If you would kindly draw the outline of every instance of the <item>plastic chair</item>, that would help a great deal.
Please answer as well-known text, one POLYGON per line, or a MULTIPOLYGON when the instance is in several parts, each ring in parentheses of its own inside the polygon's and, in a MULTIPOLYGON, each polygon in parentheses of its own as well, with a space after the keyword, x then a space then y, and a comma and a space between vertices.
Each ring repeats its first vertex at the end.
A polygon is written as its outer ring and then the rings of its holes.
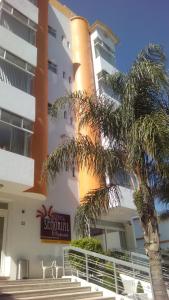
POLYGON ((44 265, 44 261, 42 259, 42 263, 43 279, 47 278, 46 277, 46 272, 47 270, 51 270, 52 274, 52 278, 54 279, 58 278, 58 267, 56 261, 57 260, 52 261, 51 265, 44 265))

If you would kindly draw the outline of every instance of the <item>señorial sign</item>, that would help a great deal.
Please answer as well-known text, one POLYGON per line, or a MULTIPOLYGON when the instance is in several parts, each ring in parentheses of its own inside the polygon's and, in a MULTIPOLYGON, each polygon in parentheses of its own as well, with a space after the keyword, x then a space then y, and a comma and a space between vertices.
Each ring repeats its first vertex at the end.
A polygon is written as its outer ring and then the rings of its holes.
POLYGON ((71 241, 71 230, 70 215, 61 214, 54 211, 52 206, 47 209, 43 204, 41 210, 37 210, 37 213, 36 218, 40 217, 41 219, 41 239, 47 241, 65 243, 71 241))

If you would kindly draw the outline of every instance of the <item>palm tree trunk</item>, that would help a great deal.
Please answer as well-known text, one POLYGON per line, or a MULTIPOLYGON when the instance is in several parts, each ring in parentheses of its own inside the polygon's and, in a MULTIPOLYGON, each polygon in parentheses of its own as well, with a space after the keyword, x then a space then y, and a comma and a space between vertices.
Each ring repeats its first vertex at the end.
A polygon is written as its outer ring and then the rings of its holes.
POLYGON ((167 293, 166 287, 163 279, 162 268, 161 256, 160 249, 160 243, 159 236, 158 223, 156 214, 154 206, 155 205, 147 201, 146 206, 146 213, 144 208, 143 213, 141 217, 141 222, 144 232, 145 251, 149 258, 150 268, 150 273, 153 292, 154 299, 157 300, 165 300, 169 299, 167 293))

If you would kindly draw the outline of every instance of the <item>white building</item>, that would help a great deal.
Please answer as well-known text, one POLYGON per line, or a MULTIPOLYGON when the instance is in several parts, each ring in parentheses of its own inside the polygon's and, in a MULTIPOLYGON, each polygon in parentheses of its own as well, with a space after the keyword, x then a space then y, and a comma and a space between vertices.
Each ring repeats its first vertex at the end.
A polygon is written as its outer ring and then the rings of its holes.
MULTIPOLYGON (((25 259, 29 260, 29 277, 38 277, 41 273, 41 258, 56 256, 61 265, 62 247, 68 237, 53 238, 41 231, 41 221, 35 216, 45 212, 42 205, 48 210, 53 205, 53 211, 63 215, 54 215, 60 222, 58 226, 64 226, 58 230, 66 231, 64 215, 70 216, 71 224, 71 236, 75 237, 73 226, 75 212, 84 193, 97 185, 97 181, 91 175, 87 174, 85 170, 78 174, 76 170, 66 171, 57 176, 56 182, 48 186, 48 192, 45 182, 41 180, 41 175, 43 163, 50 152, 68 136, 74 135, 74 120, 65 108, 55 121, 48 118, 48 107, 59 97, 76 90, 101 90, 113 97, 101 83, 101 75, 104 70, 110 74, 115 71, 115 49, 118 39, 108 27, 97 20, 91 27, 83 17, 76 16, 76 14, 56 0, 22 0, 0 0, 0 7, 0 158, 0 241, 1 261, 0 276, 9 276, 16 279, 18 259, 25 259)), ((97 230, 93 231, 93 235, 101 239, 105 249, 120 248, 134 249, 135 245, 133 230, 130 221, 131 217, 135 216, 135 208, 132 201, 132 191, 126 187, 121 187, 122 195, 121 205, 111 209, 109 214, 101 218, 97 223, 97 230)), ((50 226, 50 222, 45 224, 46 228, 50 226)))

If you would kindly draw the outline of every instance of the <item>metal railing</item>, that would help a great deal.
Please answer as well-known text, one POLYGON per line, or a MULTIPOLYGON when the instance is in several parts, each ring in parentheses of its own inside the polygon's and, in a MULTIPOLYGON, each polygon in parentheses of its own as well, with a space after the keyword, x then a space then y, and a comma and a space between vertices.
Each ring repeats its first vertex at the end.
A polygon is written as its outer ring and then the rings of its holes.
POLYGON ((135 295, 137 291, 138 280, 142 284, 144 293, 151 295, 151 288, 150 271, 149 266, 145 264, 144 258, 142 254, 135 257, 130 258, 129 261, 112 257, 107 256, 89 251, 69 246, 63 248, 64 253, 63 256, 63 265, 64 275, 73 275, 86 280, 90 282, 119 294, 131 294, 135 295))

